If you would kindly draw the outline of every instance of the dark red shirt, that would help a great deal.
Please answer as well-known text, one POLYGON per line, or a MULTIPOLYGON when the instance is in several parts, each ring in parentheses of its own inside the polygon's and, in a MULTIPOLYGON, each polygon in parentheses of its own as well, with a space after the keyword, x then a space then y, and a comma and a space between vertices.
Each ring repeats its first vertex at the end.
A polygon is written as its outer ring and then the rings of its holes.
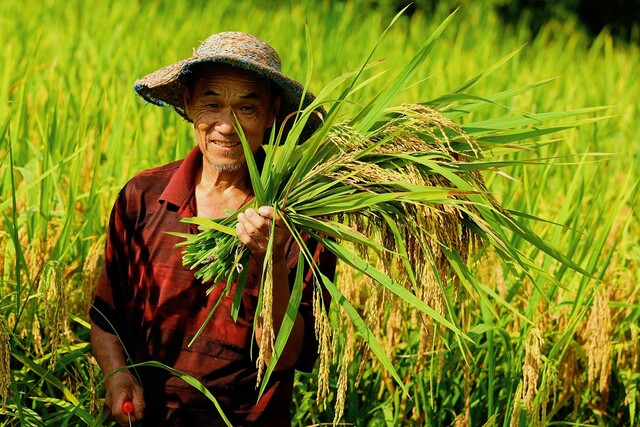
MULTIPOLYGON (((198 148, 194 148, 184 160, 140 173, 124 186, 118 196, 110 218, 104 259, 93 307, 90 312, 91 318, 102 330, 119 334, 132 363, 155 360, 196 378, 204 384, 218 401, 234 426, 290 426, 290 405, 292 397, 294 369, 274 373, 263 396, 257 401, 255 358, 259 349, 253 339, 253 320, 257 303, 259 282, 255 262, 251 262, 237 323, 231 318, 230 310, 235 288, 233 283, 230 296, 221 295, 226 287, 224 283, 217 284, 208 296, 205 291, 212 285, 198 280, 188 266, 183 266, 181 249, 175 245, 183 240, 166 232, 197 233, 197 227, 181 222, 182 218, 196 216, 195 191, 196 174, 202 166, 202 156, 198 148), (192 345, 188 345, 220 297, 221 301, 203 332, 192 345)), ((161 368, 137 368, 145 394, 145 425, 206 426, 218 425, 219 420, 216 409, 201 392, 161 368)), ((299 311, 305 322, 303 349, 295 369, 311 371, 318 356, 312 309, 313 275, 307 270, 299 311)), ((335 268, 335 257, 311 240, 308 245, 326 275, 332 278, 335 268)), ((299 250, 297 244, 289 244, 287 255, 292 287, 299 250)), ((329 303, 329 295, 324 291, 325 303, 329 303)))

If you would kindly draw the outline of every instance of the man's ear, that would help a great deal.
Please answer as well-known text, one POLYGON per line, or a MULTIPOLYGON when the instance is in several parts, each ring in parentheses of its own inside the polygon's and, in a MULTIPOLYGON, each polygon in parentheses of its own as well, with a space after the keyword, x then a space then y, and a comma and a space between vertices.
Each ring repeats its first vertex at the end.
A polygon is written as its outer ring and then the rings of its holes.
POLYGON ((282 101, 282 96, 279 96, 275 98, 271 104, 271 116, 269 121, 267 124, 267 128, 268 128, 272 127, 278 114, 282 101))
POLYGON ((184 110, 186 115, 191 119, 191 111, 192 103, 191 105, 192 98, 189 90, 188 85, 185 84, 184 87, 183 98, 184 110))

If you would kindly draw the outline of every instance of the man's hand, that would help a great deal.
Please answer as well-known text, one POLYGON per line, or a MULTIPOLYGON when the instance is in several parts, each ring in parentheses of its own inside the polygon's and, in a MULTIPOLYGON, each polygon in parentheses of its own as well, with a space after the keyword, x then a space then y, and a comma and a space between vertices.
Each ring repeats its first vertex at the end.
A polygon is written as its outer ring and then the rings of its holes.
POLYGON ((122 426, 129 426, 129 417, 130 415, 131 422, 142 421, 145 404, 143 397, 143 391, 135 377, 127 369, 114 373, 105 380, 106 395, 105 402, 105 406, 113 419, 122 426), (129 416, 123 410, 123 405, 125 401, 131 401, 133 404, 133 411, 129 416))
POLYGON ((132 422, 142 420, 145 406, 142 389, 137 380, 128 369, 120 369, 128 364, 125 357, 123 348, 117 335, 107 332, 92 321, 91 326, 91 340, 93 353, 103 373, 106 377, 104 385, 106 390, 105 406, 110 415, 122 426, 129 426, 129 417, 123 411, 122 405, 126 401, 132 401, 134 411, 130 414, 132 422))
POLYGON ((284 222, 281 216, 276 213, 273 207, 269 206, 262 206, 257 211, 251 208, 238 215, 238 223, 236 229, 240 241, 246 245, 252 253, 257 262, 261 265, 265 258, 271 230, 271 221, 275 221, 273 249, 273 258, 274 262, 284 260, 285 252, 285 246, 291 235, 284 222))

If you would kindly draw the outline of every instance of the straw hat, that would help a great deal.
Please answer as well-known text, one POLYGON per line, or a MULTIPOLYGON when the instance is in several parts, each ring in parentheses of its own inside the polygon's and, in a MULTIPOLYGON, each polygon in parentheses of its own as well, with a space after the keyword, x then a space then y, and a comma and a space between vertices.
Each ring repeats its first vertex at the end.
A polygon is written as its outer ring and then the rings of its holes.
MULTIPOLYGON (((259 77, 268 79, 282 88, 282 101, 275 125, 279 127, 290 114, 308 106, 315 98, 311 92, 305 92, 301 83, 281 73, 281 61, 277 52, 267 43, 249 34, 238 32, 222 32, 210 36, 200 46, 191 57, 158 70, 136 81, 134 85, 135 92, 149 102, 160 106, 168 104, 185 119, 191 122, 185 112, 183 97, 185 85, 192 67, 197 64, 208 63, 223 63, 255 73, 259 77), (304 92, 303 104, 299 103, 304 92)), ((311 114, 300 139, 305 141, 320 125, 323 121, 319 115, 311 114)), ((285 125, 285 136, 293 122, 293 118, 289 118, 285 125)), ((320 107, 317 111, 324 117, 325 110, 320 107)), ((264 138, 268 140, 268 134, 264 138)))

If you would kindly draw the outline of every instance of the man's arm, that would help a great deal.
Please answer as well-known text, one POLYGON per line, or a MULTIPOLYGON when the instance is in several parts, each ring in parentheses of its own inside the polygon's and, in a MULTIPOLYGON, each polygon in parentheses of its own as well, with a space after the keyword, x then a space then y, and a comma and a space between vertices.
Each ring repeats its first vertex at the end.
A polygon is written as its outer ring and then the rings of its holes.
POLYGON ((143 397, 143 390, 134 376, 128 369, 117 370, 128 365, 119 338, 114 334, 105 331, 92 321, 91 326, 91 335, 92 351, 105 377, 104 385, 106 390, 105 406, 115 420, 121 425, 128 425, 129 417, 122 410, 123 403, 128 400, 133 403, 134 410, 130 417, 132 421, 142 420, 145 405, 143 397))
POLYGON ((106 390, 105 405, 106 409, 119 424, 128 426, 128 416, 122 412, 122 404, 129 399, 135 407, 130 419, 139 421, 143 418, 144 404, 142 389, 132 373, 127 369, 117 370, 128 365, 124 350, 118 335, 126 326, 120 323, 123 316, 117 308, 123 306, 123 284, 126 284, 127 277, 126 208, 126 197, 123 189, 119 194, 110 216, 105 249, 105 255, 93 305, 90 311, 92 352, 98 363, 105 378, 104 385, 106 390))

